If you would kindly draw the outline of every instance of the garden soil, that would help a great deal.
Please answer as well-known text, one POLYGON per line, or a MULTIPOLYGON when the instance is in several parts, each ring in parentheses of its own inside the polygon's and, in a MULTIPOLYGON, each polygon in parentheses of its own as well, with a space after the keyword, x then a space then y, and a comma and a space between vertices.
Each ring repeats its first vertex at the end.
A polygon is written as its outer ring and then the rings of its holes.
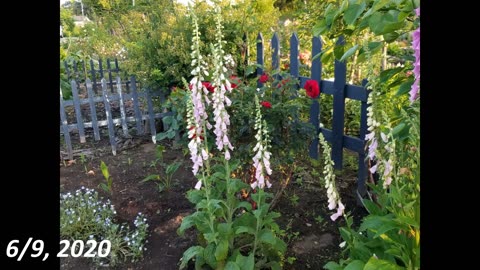
MULTIPOLYGON (((183 154, 181 149, 172 142, 161 142, 165 147, 164 162, 168 164, 177 161, 183 161, 182 165, 173 177, 174 182, 170 191, 159 192, 154 182, 141 182, 147 175, 159 173, 160 166, 154 162, 156 145, 150 140, 148 136, 143 137, 133 137, 124 142, 117 155, 113 156, 107 138, 95 143, 92 138, 87 138, 87 143, 74 145, 75 155, 73 160, 63 160, 60 164, 60 193, 73 192, 83 186, 97 190, 103 198, 110 198, 117 212, 116 221, 121 223, 126 222, 133 228, 133 221, 138 212, 146 214, 149 226, 149 234, 143 259, 137 262, 126 262, 114 268, 96 266, 87 258, 61 258, 61 269, 68 270, 80 269, 171 270, 179 268, 179 261, 184 251, 196 243, 196 232, 190 228, 183 237, 178 236, 176 231, 184 217, 194 211, 194 207, 186 198, 186 192, 195 186, 196 181, 191 171, 189 156, 183 154), (113 191, 111 195, 103 191, 98 185, 104 181, 100 168, 101 161, 105 162, 113 179, 113 191), (80 153, 85 155, 85 162, 81 162, 80 153)), ((338 227, 346 225, 342 218, 333 223, 329 217, 332 213, 327 207, 326 193, 320 182, 309 174, 307 169, 300 175, 295 175, 273 210, 281 213, 281 217, 276 220, 285 232, 284 241, 289 245, 285 256, 291 262, 285 262, 284 269, 322 269, 327 262, 341 258, 340 237, 338 227)), ((357 205, 354 195, 356 176, 356 171, 345 169, 337 179, 337 186, 347 210, 352 213, 356 222, 365 214, 365 210, 357 205)), ((274 194, 280 185, 276 182, 274 173, 272 180, 274 194)), ((78 142, 74 135, 72 140, 78 142)))

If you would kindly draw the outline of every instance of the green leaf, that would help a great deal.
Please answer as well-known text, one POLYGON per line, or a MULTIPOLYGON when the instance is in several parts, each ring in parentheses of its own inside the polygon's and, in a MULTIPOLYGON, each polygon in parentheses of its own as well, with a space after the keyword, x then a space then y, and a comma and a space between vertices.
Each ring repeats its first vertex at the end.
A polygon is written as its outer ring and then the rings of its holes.
POLYGON ((393 128, 392 133, 394 136, 398 134, 403 131, 403 130, 406 126, 406 124, 404 123, 399 123, 398 125, 393 128))
POLYGON ((248 210, 246 211, 251 211, 252 207, 251 203, 250 203, 246 201, 243 201, 241 202, 236 206, 234 210, 241 208, 244 208, 248 210))
POLYGON ((388 43, 390 43, 396 40, 399 36, 400 35, 396 32, 388 32, 390 33, 385 33, 383 36, 384 40, 388 43))
POLYGON ((226 259, 228 254, 228 241, 225 239, 221 239, 223 240, 220 240, 215 250, 215 252, 214 254, 217 261, 222 261, 226 259))
POLYGON ((340 59, 344 54, 344 45, 336 45, 334 49, 334 53, 335 59, 340 59))
POLYGON ((231 192, 237 192, 241 190, 241 189, 245 189, 249 187, 250 186, 239 179, 230 179, 229 184, 229 188, 231 192))
POLYGON ((176 172, 182 163, 180 162, 175 162, 175 163, 168 165, 166 169, 166 174, 171 176, 172 175, 176 172))
POLYGON ((330 261, 332 262, 329 262, 323 266, 324 269, 331 270, 343 270, 343 267, 338 264, 339 263, 334 262, 330 261))
MULTIPOLYGON (((204 233, 204 237, 207 242, 212 243, 216 242, 216 239, 218 235, 218 233, 208 232, 210 233, 204 233)), ((210 231, 210 228, 209 229, 210 231)))
POLYGON ((159 141, 160 141, 168 137, 168 132, 161 132, 156 135, 156 140, 159 141))
POLYGON ((380 259, 374 258, 376 257, 371 257, 366 264, 363 270, 401 270, 406 269, 397 265, 392 262, 380 259))
POLYGON ((226 264, 224 269, 227 270, 241 270, 241 269, 238 264, 232 261, 228 261, 227 264, 226 264))
POLYGON ((196 204, 202 200, 203 198, 204 200, 204 192, 201 190, 192 189, 187 192, 187 198, 191 203, 196 204))
POLYGON ((204 250, 204 248, 200 246, 193 246, 189 248, 183 253, 181 260, 180 270, 186 267, 188 262, 195 256, 203 252, 204 250))
POLYGON ((183 236, 185 231, 189 228, 195 225, 196 213, 194 213, 183 218, 180 226, 177 230, 177 234, 181 236, 183 236))
POLYGON ((406 216, 398 216, 396 220, 401 223, 404 224, 406 224, 412 226, 416 228, 419 228, 420 226, 418 221, 410 217, 406 216))
POLYGON ((254 73, 255 71, 256 73, 256 67, 254 66, 248 66, 245 73, 245 76, 247 76, 254 73))
POLYGON ((361 201, 363 202, 363 204, 368 212, 369 212, 369 214, 377 215, 381 213, 381 210, 379 206, 375 203, 369 200, 365 199, 361 201))
POLYGON ((347 25, 352 25, 365 9, 366 5, 366 2, 361 2, 361 4, 354 4, 349 6, 344 15, 344 20, 347 25))
POLYGON ((175 131, 171 129, 167 131, 167 138, 170 139, 174 138, 175 136, 175 131))
POLYGON ((354 46, 347 50, 340 59, 339 61, 343 61, 347 58, 353 55, 358 48, 359 46, 358 44, 354 46))
POLYGON ((256 226, 256 220, 254 216, 251 213, 247 212, 234 220, 234 227, 244 226, 248 227, 252 226, 256 226))
POLYGON ((162 118, 162 122, 167 125, 170 125, 171 124, 173 120, 173 116, 169 115, 167 116, 166 116, 162 118))
POLYGON ((254 264, 255 266, 254 260, 253 253, 250 253, 248 257, 246 257, 240 254, 237 255, 236 259, 236 263, 240 266, 241 270, 254 270, 254 264))
POLYGON ((343 240, 347 241, 351 241, 351 232, 349 232, 347 228, 343 227, 340 227, 339 230, 343 240))
POLYGON ((203 253, 203 256, 207 264, 213 268, 211 269, 216 269, 217 267, 217 261, 214 255, 215 248, 215 244, 213 243, 209 243, 211 244, 208 244, 203 253))
POLYGON ((384 83, 394 76, 395 75, 400 72, 405 68, 401 67, 396 67, 398 68, 388 69, 387 69, 381 72, 379 76, 380 82, 380 83, 384 83))
POLYGON ((390 2, 392 0, 376 0, 370 9, 363 15, 362 19, 367 17, 371 15, 373 13, 377 11, 384 6, 390 2))
POLYGON ((359 229, 359 231, 363 231, 368 229, 373 230, 377 230, 383 225, 387 224, 391 224, 393 223, 392 218, 393 218, 393 214, 389 214, 384 216, 370 215, 364 218, 364 219, 359 229))
POLYGON ((254 235, 255 235, 255 231, 254 228, 246 226, 238 226, 237 228, 236 226, 235 234, 248 233, 254 235))
POLYGON ((343 269, 346 270, 362 270, 365 264, 363 264, 365 263, 359 260, 355 260, 351 262, 343 269))
MULTIPOLYGON (((369 51, 370 51, 370 54, 373 55, 379 51, 382 48, 383 42, 369 42, 367 46, 369 51)), ((362 62, 366 60, 366 57, 365 48, 362 47, 359 51, 358 55, 357 60, 358 63, 362 62)))
POLYGON ((244 269, 241 270, 253 270, 254 268, 255 263, 254 260, 254 254, 252 253, 251 252, 247 258, 246 263, 244 269))
POLYGON ((394 95, 399 96, 400 96, 407 93, 411 90, 411 87, 414 81, 413 78, 401 84, 396 94, 394 95))
POLYGON ((233 225, 230 223, 221 223, 217 225, 217 229, 220 234, 223 235, 227 236, 232 234, 233 232, 231 226, 233 225))
POLYGON ((385 224, 380 227, 376 232, 376 234, 372 237, 375 238, 376 238, 389 231, 395 229, 399 229, 398 225, 392 222, 392 223, 385 224))
POLYGON ((329 27, 326 23, 326 21, 322 19, 322 20, 319 21, 313 26, 312 31, 314 35, 315 36, 319 36, 325 33, 329 27))
POLYGON ((103 175, 105 179, 109 179, 110 177, 109 171, 107 165, 103 162, 105 161, 101 161, 101 170, 103 175))
POLYGON ((270 230, 265 229, 260 232, 259 241, 265 243, 272 245, 275 245, 276 241, 276 237, 274 235, 270 230))
POLYGON ((151 174, 153 175, 150 175, 143 179, 141 182, 142 183, 149 181, 156 180, 160 180, 160 175, 156 174, 151 174))
POLYGON ((325 24, 327 25, 331 25, 334 19, 335 13, 335 12, 337 9, 335 6, 330 3, 329 3, 326 8, 324 13, 325 15, 325 24))
POLYGON ((286 252, 287 246, 285 242, 279 238, 277 237, 275 237, 275 244, 273 245, 277 251, 278 251, 283 254, 284 253, 286 252))

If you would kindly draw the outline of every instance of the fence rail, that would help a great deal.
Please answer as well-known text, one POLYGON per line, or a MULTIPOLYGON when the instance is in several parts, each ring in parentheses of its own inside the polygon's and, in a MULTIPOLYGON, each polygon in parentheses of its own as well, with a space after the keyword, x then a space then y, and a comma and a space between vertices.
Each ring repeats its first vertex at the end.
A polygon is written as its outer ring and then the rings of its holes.
MULTIPOLYGON (((367 99, 369 92, 365 87, 367 80, 362 81, 362 86, 351 85, 346 83, 346 63, 336 60, 334 64, 334 81, 322 80, 322 65, 320 57, 314 57, 322 52, 322 44, 319 37, 312 37, 312 55, 313 59, 311 64, 310 77, 299 76, 299 43, 297 35, 293 33, 290 39, 290 75, 298 79, 300 83, 296 87, 303 88, 306 81, 312 79, 317 81, 321 90, 321 94, 333 95, 333 111, 332 130, 320 126, 320 108, 318 99, 314 99, 310 109, 310 117, 309 121, 316 129, 317 134, 322 133, 327 141, 331 143, 332 149, 331 155, 336 169, 343 169, 343 149, 346 148, 358 154, 357 194, 362 197, 366 194, 365 180, 367 175, 365 156, 365 137, 367 129, 367 99), (345 98, 361 101, 360 124, 360 128, 359 137, 353 137, 344 134, 345 110, 345 98)), ((274 34, 270 42, 272 53, 272 68, 278 79, 280 75, 274 71, 279 71, 280 55, 280 43, 277 33, 274 34)), ((264 57, 264 42, 262 34, 260 32, 257 37, 257 75, 263 75, 264 57)), ((312 142, 309 148, 309 155, 313 158, 318 159, 319 155, 319 141, 317 136, 312 142)), ((337 45, 343 45, 344 41, 343 37, 339 37, 337 41, 337 45)), ((258 81, 258 85, 260 88, 263 84, 258 81)))
POLYGON ((152 97, 159 97, 162 102, 165 98, 162 93, 152 94, 149 90, 138 92, 135 76, 131 76, 130 80, 131 84, 131 93, 124 93, 121 80, 118 75, 115 80, 116 92, 112 94, 108 93, 107 82, 105 78, 100 79, 101 90, 101 94, 96 96, 93 90, 93 83, 88 77, 85 82, 87 98, 80 98, 77 83, 74 79, 71 80, 72 94, 72 100, 63 100, 62 90, 60 88, 60 118, 61 132, 64 137, 69 159, 73 159, 72 142, 70 132, 74 131, 78 131, 80 143, 86 143, 85 128, 93 128, 94 138, 97 141, 101 139, 99 127, 108 126, 108 135, 112 149, 113 156, 117 153, 117 145, 115 137, 115 126, 121 126, 122 130, 124 136, 130 136, 129 132, 128 123, 135 122, 136 135, 144 135, 144 121, 148 121, 150 133, 153 142, 156 143, 156 130, 155 119, 162 119, 163 117, 171 114, 170 112, 154 113, 152 97), (103 103, 105 110, 106 120, 97 120, 96 103, 103 103), (68 107, 74 107, 76 122, 69 124, 67 120, 66 108, 68 107), (89 104, 91 121, 85 122, 82 113, 81 105, 85 105, 89 104), (111 104, 118 101, 120 113, 120 118, 113 118, 111 104), (128 116, 125 109, 127 101, 131 101, 133 108, 133 116, 128 116), (146 113, 142 114, 140 98, 146 105, 146 113))

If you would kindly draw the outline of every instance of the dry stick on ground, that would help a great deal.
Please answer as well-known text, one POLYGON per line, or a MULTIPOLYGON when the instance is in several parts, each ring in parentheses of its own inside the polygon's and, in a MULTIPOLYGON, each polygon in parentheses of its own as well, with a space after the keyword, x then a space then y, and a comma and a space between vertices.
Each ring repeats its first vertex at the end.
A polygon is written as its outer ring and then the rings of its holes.
POLYGON ((283 174, 287 176, 285 180, 283 181, 282 181, 280 190, 278 191, 277 192, 270 205, 269 209, 273 209, 278 202, 284 191, 288 185, 293 175, 293 172, 295 167, 295 163, 294 162, 290 168, 290 172, 285 174, 285 173, 283 174))

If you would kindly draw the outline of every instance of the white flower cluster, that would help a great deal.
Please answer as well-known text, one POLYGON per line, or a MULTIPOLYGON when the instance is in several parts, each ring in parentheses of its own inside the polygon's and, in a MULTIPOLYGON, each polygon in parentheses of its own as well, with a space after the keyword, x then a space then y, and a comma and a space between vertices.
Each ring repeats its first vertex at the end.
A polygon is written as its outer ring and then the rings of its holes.
POLYGON ((216 11, 216 37, 217 43, 212 48, 212 52, 214 61, 213 84, 212 84, 215 88, 212 99, 213 99, 213 110, 215 123, 214 128, 214 132, 216 136, 216 143, 218 151, 224 151, 224 156, 226 160, 230 160, 230 154, 229 150, 233 150, 233 147, 230 142, 227 134, 230 123, 230 117, 225 107, 231 105, 231 101, 225 94, 232 91, 231 85, 226 75, 227 69, 225 63, 229 57, 225 57, 222 43, 224 43, 223 39, 221 15, 219 8, 217 6, 216 11))
POLYGON ((327 189, 328 205, 328 209, 331 210, 337 208, 337 212, 329 217, 334 221, 339 217, 343 215, 345 207, 341 201, 339 194, 336 188, 335 181, 334 167, 334 162, 331 158, 331 148, 325 139, 322 133, 320 131, 319 136, 319 141, 323 148, 324 157, 325 159, 323 172, 325 181, 325 188, 327 189))
MULTIPOLYGON (((190 140, 189 147, 193 163, 193 167, 192 171, 195 176, 199 170, 203 165, 203 161, 208 158, 206 147, 202 141, 202 139, 205 134, 205 127, 210 130, 211 126, 208 120, 208 116, 206 110, 206 104, 210 103, 208 96, 208 91, 202 83, 204 77, 209 75, 206 69, 206 64, 204 61, 200 51, 200 34, 196 17, 193 14, 194 24, 193 35, 192 42, 193 42, 191 55, 192 59, 191 65, 195 67, 194 68, 191 73, 194 77, 190 80, 191 92, 191 104, 187 106, 190 111, 188 116, 189 126, 189 138, 190 140)), ((199 181, 196 186, 198 190, 201 186, 201 182, 199 181)))
POLYGON ((257 151, 253 159, 255 170, 255 179, 257 180, 250 184, 253 190, 257 187, 264 188, 266 182, 267 187, 270 188, 272 184, 265 177, 265 171, 268 175, 272 175, 272 171, 270 167, 270 160, 271 152, 268 151, 270 140, 267 127, 266 121, 262 119, 261 109, 257 95, 255 95, 256 112, 255 125, 254 127, 257 132, 255 136, 257 143, 252 151, 257 151))
POLYGON ((114 207, 108 199, 104 204, 98 198, 98 194, 95 190, 86 188, 82 186, 81 189, 76 190, 74 194, 68 193, 60 195, 61 215, 61 227, 71 227, 78 223, 80 224, 85 223, 95 223, 99 226, 103 227, 107 227, 111 226, 111 217, 116 214, 114 207))

